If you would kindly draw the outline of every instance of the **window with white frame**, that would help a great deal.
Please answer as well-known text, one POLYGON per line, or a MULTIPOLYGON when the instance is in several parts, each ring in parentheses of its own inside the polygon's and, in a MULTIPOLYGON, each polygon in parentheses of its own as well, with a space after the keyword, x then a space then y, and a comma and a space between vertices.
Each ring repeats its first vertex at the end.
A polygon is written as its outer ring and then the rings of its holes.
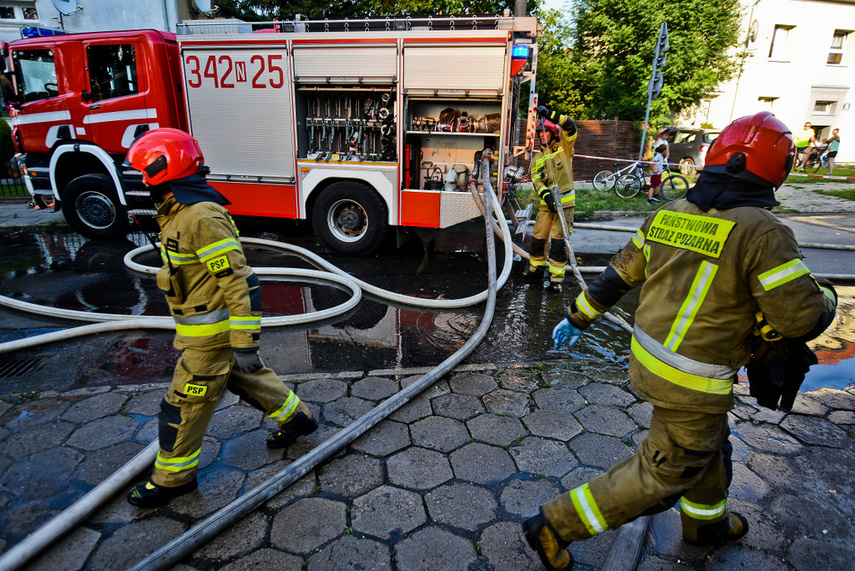
POLYGON ((774 31, 770 48, 769 59, 781 61, 790 61, 790 47, 794 26, 780 25, 776 25, 774 31))
POLYGON ((774 104, 777 98, 778 97, 758 97, 758 107, 759 111, 765 111, 774 112, 774 104))
POLYGON ((828 56, 827 64, 832 65, 840 65, 844 63, 844 57, 848 39, 850 32, 842 30, 835 30, 832 39, 831 45, 828 56))
POLYGON ((8 20, 17 21, 31 21, 38 20, 38 12, 34 2, 19 2, 14 4, 6 3, 0 3, 0 22, 8 20))
POLYGON ((824 100, 816 100, 814 108, 814 114, 821 115, 831 115, 835 114, 837 103, 836 101, 824 100))

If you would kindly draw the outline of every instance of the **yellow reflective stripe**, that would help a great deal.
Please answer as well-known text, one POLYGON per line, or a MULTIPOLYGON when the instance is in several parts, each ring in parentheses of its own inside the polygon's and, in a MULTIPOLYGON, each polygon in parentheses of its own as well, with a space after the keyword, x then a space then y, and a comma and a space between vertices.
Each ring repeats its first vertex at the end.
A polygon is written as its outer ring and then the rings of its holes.
POLYGON ((198 257, 193 254, 185 254, 168 251, 162 244, 161 249, 161 255, 165 262, 168 259, 172 265, 184 265, 188 264, 199 263, 198 257))
POLYGON ((197 449, 192 455, 185 457, 165 458, 159 452, 155 462, 155 467, 166 471, 177 472, 184 471, 195 467, 198 465, 201 449, 197 449))
POLYGON ((281 423, 288 419, 301 401, 293 391, 290 395, 278 410, 266 416, 281 423))
POLYGON ((638 230, 632 239, 633 244, 639 249, 643 249, 645 242, 645 238, 644 233, 640 230, 638 230))
POLYGON ((239 250, 240 246, 236 239, 228 238, 214 243, 197 250, 196 254, 202 262, 204 262, 211 258, 222 254, 231 250, 239 250))
POLYGON ((592 536, 609 529, 608 525, 605 521, 596 503, 590 490, 589 484, 586 483, 568 492, 570 493, 572 502, 580 518, 592 536))
POLYGON ((199 337, 210 336, 230 331, 230 324, 228 319, 214 323, 208 324, 192 325, 184 324, 176 322, 176 330, 179 335, 190 337, 199 337))
POLYGON ((688 296, 682 305, 665 341, 664 346, 672 351, 676 351, 684 338, 687 331, 693 322, 711 286, 713 280, 719 267, 706 261, 703 261, 694 279, 688 296))
POLYGON ((632 353, 644 367, 654 374, 680 386, 694 390, 711 394, 729 394, 732 389, 733 379, 716 379, 684 372, 656 358, 643 347, 634 335, 631 342, 631 349, 632 353))
POLYGON ((229 322, 231 329, 261 329, 261 316, 252 316, 238 317, 234 316, 229 319, 229 322))
POLYGON ((178 324, 185 325, 202 325, 218 323, 229 318, 229 312, 228 308, 222 308, 213 311, 187 316, 173 316, 174 321, 178 324))
POLYGON ((576 303, 577 309, 580 311, 590 319, 594 320, 600 317, 603 314, 592 306, 591 306, 586 297, 584 291, 577 296, 576 303))
POLYGON ((766 292, 774 288, 787 283, 803 275, 810 273, 806 265, 799 259, 794 259, 759 275, 758 279, 766 292))
POLYGON ((561 194, 561 203, 563 204, 571 201, 575 201, 575 189, 571 189, 568 194, 561 194))
POLYGON ((538 267, 542 267, 547 265, 547 261, 545 259, 543 260, 534 260, 530 259, 529 261, 530 265, 537 268, 538 267))
POLYGON ((566 266, 559 266, 555 265, 550 262, 549 265, 549 269, 550 273, 557 275, 565 275, 566 271, 566 266))
POLYGON ((707 520, 711 520, 719 518, 724 514, 726 505, 726 499, 716 504, 710 505, 694 503, 683 497, 681 500, 681 510, 687 515, 694 519, 707 520))
POLYGON ((836 304, 836 300, 833 292, 829 289, 825 287, 820 286, 820 289, 823 294, 830 300, 834 303, 836 304))

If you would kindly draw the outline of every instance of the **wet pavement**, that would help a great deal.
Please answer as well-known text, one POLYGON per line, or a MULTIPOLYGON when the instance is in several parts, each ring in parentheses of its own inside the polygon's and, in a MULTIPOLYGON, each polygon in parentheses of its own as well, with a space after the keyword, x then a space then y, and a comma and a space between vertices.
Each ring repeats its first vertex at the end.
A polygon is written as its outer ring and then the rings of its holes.
MULTIPOLYGON (((462 365, 368 432, 178 565, 175 569, 276 569, 517 570, 542 568, 520 534, 520 525, 540 504, 590 479, 631 454, 644 437, 652 408, 633 392, 625 372, 628 335, 609 324, 598 324, 563 358, 545 358, 550 328, 576 290, 569 286, 561 298, 547 296, 539 286, 512 280, 499 294, 497 317, 486 339, 462 365)), ((356 313, 351 327, 265 333, 263 355, 322 421, 322 429, 283 452, 267 450, 263 438, 274 426, 257 411, 227 393, 210 423, 202 453, 199 490, 152 511, 132 508, 120 493, 25 568, 32 569, 126 569, 234 499, 241 496, 429 370, 459 346, 474 331, 483 309, 405 314, 375 302, 370 318, 356 313), (330 351, 313 350, 322 343, 332 344, 330 351), (345 351, 344 360, 324 356, 345 351)), ((729 508, 746 515, 752 530, 741 542, 701 548, 682 542, 676 509, 651 517, 638 570, 720 569, 855 569, 855 481, 855 373, 854 288, 841 288, 845 316, 815 346, 827 370, 813 368, 791 414, 756 408, 744 382, 737 387, 738 403, 731 414, 735 468, 729 508)), ((4 379, 0 416, 0 552, 5 552, 115 471, 156 437, 156 415, 176 355, 168 349, 170 335, 133 332, 66 342, 43 365, 39 387, 4 379), (62 364, 89 362, 87 369, 62 364)), ((818 214, 811 221, 796 220, 805 232, 822 229, 822 239, 852 244, 852 216, 818 214)), ((612 531, 571 547, 579 569, 601 569, 617 535, 612 531)), ((585 240, 576 230, 576 251, 590 264, 604 263, 632 234, 585 240)), ((133 304, 117 301, 120 311, 159 310, 155 296, 133 280, 119 289, 138 292, 133 304)), ((87 305, 86 284, 69 284, 65 305, 87 305)), ((463 259, 448 258, 450 277, 441 274, 432 287, 447 285, 470 254, 458 253, 463 259)), ((87 270, 104 269, 106 253, 85 256, 87 270)), ((629 295, 617 310, 630 316, 636 302, 629 295)), ((47 318, 29 318, 35 330, 50 326, 47 318)), ((315 290, 303 294, 306 301, 332 295, 315 290)), ((640 218, 613 222, 637 229, 640 218)), ((43 220, 62 214, 38 213, 43 220)))

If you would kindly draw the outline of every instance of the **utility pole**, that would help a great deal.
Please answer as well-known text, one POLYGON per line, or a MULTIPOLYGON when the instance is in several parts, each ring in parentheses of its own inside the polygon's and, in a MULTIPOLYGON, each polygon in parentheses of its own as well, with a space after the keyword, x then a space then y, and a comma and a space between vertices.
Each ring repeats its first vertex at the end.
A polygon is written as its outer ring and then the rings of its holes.
POLYGON ((664 78, 660 69, 665 66, 669 49, 669 44, 667 26, 667 22, 662 22, 660 26, 660 30, 654 50, 654 57, 652 63, 653 71, 649 81, 647 91, 648 99, 641 140, 641 147, 639 153, 638 160, 641 161, 643 157, 648 122, 649 118, 651 102, 660 94, 664 84, 664 78))

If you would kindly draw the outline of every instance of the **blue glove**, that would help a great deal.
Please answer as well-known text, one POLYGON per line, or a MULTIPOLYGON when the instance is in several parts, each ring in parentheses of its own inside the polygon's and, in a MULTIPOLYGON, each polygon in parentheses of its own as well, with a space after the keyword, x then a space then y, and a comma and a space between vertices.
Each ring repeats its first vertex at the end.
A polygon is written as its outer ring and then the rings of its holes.
POLYGON ((553 329, 552 337, 555 344, 554 349, 557 350, 567 342, 569 350, 580 338, 582 334, 582 330, 579 329, 572 324, 566 317, 553 329))
POLYGON ((248 352, 244 351, 233 351, 237 366, 243 373, 253 373, 263 368, 258 351, 252 351, 248 352))

